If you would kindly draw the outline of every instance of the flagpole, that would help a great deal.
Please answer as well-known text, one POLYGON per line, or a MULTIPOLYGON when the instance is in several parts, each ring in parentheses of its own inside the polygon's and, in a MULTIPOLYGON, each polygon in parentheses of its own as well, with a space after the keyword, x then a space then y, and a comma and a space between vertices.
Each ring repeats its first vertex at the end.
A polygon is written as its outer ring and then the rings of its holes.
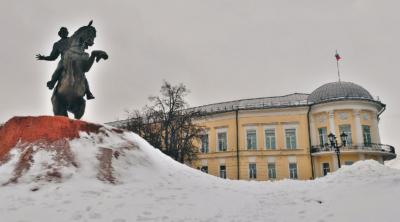
MULTIPOLYGON (((339 64, 339 60, 340 59, 336 58, 337 64, 337 69, 339 82, 341 82, 340 73, 339 64)), ((336 55, 338 55, 337 49, 336 51, 336 55)))

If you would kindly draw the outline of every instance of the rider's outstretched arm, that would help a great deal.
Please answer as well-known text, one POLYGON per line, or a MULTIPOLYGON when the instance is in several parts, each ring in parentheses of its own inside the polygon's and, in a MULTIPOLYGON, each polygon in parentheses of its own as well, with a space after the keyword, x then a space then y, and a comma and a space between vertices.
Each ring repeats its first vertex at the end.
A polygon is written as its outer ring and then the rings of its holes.
POLYGON ((57 46, 56 47, 56 43, 55 45, 54 43, 52 51, 49 56, 44 56, 43 55, 42 60, 53 61, 57 59, 60 54, 60 53, 57 46))

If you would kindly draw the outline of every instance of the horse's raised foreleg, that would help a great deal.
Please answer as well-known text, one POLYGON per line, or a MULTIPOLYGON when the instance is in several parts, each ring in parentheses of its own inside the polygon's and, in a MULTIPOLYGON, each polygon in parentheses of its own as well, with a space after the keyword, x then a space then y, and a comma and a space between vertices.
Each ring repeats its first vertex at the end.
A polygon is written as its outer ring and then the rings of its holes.
POLYGON ((75 119, 81 119, 84 114, 86 105, 86 100, 82 98, 80 98, 80 99, 75 102, 77 103, 75 103, 72 111, 74 114, 75 119))
POLYGON ((97 61, 95 62, 99 62, 101 58, 102 59, 106 60, 108 59, 108 55, 105 51, 99 50, 96 50, 92 51, 91 55, 83 67, 84 72, 88 72, 92 66, 95 60, 97 61))
POLYGON ((66 103, 62 101, 59 97, 54 94, 53 95, 51 99, 53 107, 53 112, 55 116, 64 116, 68 117, 67 108, 67 107, 66 103))

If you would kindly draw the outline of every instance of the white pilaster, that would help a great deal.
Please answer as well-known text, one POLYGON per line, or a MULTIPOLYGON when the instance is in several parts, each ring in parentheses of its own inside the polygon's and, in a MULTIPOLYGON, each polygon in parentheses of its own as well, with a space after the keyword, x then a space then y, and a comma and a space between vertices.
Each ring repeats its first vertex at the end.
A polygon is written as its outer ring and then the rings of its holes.
POLYGON ((379 128, 379 121, 377 116, 373 116, 375 117, 372 117, 373 121, 373 126, 371 126, 375 128, 376 136, 375 134, 376 138, 376 143, 381 143, 379 128))
POLYGON ((333 111, 329 111, 329 119, 330 129, 330 133, 336 134, 334 133, 336 133, 335 128, 334 115, 334 111, 332 110, 333 111))
POLYGON ((310 129, 311 145, 316 146, 314 145, 318 145, 317 131, 315 126, 315 122, 313 116, 310 116, 310 129))
POLYGON ((355 144, 363 144, 364 140, 363 142, 362 128, 360 116, 360 110, 354 110, 354 114, 355 134, 356 138, 355 139, 355 144))

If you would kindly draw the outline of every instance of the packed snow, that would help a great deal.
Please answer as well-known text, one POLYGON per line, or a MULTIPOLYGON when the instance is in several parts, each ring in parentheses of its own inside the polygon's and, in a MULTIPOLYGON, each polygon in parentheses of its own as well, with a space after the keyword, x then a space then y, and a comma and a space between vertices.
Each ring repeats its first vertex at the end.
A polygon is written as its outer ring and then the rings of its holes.
POLYGON ((386 160, 385 165, 392 168, 397 169, 399 169, 400 171, 400 157, 397 158, 389 161, 387 161, 386 160))
POLYGON ((184 222, 195 221, 199 222, 214 221, 228 222, 251 221, 372 221, 399 221, 397 209, 400 198, 400 170, 390 168, 371 160, 357 162, 351 166, 345 166, 337 172, 322 178, 311 181, 287 180, 272 182, 238 181, 222 179, 206 174, 174 161, 133 133, 117 133, 108 128, 97 134, 81 133, 80 138, 71 140, 69 144, 77 162, 77 166, 62 164, 54 166, 55 152, 43 150, 35 152, 32 166, 18 179, 18 183, 7 183, 11 177, 22 151, 18 149, 11 150, 11 158, 0 166, 0 184, 7 184, 0 187, 0 222, 36 222, 55 221, 59 222, 84 221, 115 222, 142 221, 180 221, 184 222), (118 158, 112 158, 112 169, 115 179, 114 183, 104 180, 99 180, 99 154, 104 147, 120 152, 118 158), (50 166, 55 167, 62 175, 58 181, 41 180, 50 166))

